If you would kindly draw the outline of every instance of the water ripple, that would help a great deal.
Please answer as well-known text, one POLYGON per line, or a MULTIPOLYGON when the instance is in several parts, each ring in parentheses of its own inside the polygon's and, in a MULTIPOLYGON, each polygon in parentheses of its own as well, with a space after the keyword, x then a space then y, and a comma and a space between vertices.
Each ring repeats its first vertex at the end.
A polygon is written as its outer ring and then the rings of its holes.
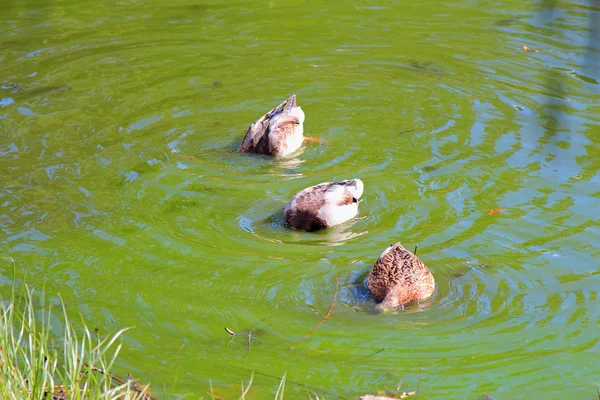
MULTIPOLYGON (((223 388, 245 375, 238 365, 278 376, 288 371, 308 384, 344 396, 397 385, 398 374, 418 374, 419 364, 424 364, 423 391, 428 397, 520 396, 529 397, 567 392, 579 398, 596 372, 590 367, 597 352, 598 220, 593 211, 598 205, 597 77, 584 68, 587 9, 564 3, 553 22, 541 21, 536 11, 507 12, 505 3, 478 10, 467 4, 443 5, 433 17, 424 5, 368 6, 358 14, 330 3, 311 11, 296 5, 152 5, 125 1, 111 6, 69 4, 58 14, 50 2, 31 15, 15 5, 4 18, 0 118, 0 169, 0 225, 5 251, 35 283, 57 291, 91 323, 107 331, 135 325, 127 339, 127 365, 148 365, 139 375, 153 382, 173 381, 175 370, 184 371, 179 389, 199 393, 197 376, 212 378, 223 388), (437 288, 432 299, 384 314, 377 310, 363 283, 370 268, 387 244, 400 240, 417 251, 436 276, 437 288), (290 196, 309 185, 359 176, 367 186, 357 219, 315 235, 289 230, 281 213, 290 196), (237 149, 248 125, 292 92, 307 113, 306 133, 324 140, 319 144, 309 143, 287 160, 239 153, 237 149), (228 346, 223 327, 256 333, 251 353, 237 335, 228 346), (338 279, 340 297, 327 321, 291 353, 286 350, 318 325, 334 300, 338 279), (340 21, 323 24, 321 17, 334 10, 340 21), (524 38, 538 53, 523 51, 524 38)), ((258 392, 271 383, 257 382, 258 392)))

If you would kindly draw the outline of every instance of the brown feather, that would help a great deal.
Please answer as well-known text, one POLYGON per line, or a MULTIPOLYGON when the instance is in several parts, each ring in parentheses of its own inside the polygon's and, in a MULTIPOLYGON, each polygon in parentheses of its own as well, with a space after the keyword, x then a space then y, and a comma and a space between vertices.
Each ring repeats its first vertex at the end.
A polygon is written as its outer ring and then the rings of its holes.
POLYGON ((342 198, 338 201, 337 205, 340 206, 351 204, 354 200, 354 198, 352 194, 348 191, 345 191, 342 196, 342 198))
POLYGON ((420 259, 409 251, 404 248, 399 242, 386 249, 375 263, 367 279, 367 287, 377 300, 389 306, 400 306, 415 301, 423 300, 431 296, 435 289, 435 283, 434 278, 430 271, 420 259))
POLYGON ((297 196, 294 209, 287 209, 284 214, 284 218, 287 224, 296 229, 308 231, 316 231, 327 227, 326 222, 317 217, 319 210, 326 202, 326 192, 332 186, 329 184, 313 186, 310 190, 305 192, 297 196))
POLYGON ((327 224, 313 212, 305 210, 297 210, 287 209, 284 214, 284 219, 288 225, 292 226, 296 229, 303 230, 308 232, 312 232, 327 228, 327 224))
POLYGON ((285 117, 280 117, 277 122, 278 129, 281 126, 286 126, 292 123, 291 127, 293 128, 295 124, 296 125, 300 123, 298 119, 294 116, 283 116, 285 117))
POLYGON ((310 190, 303 193, 296 198, 296 209, 301 210, 312 212, 316 215, 321 207, 326 203, 326 195, 327 191, 331 188, 333 184, 329 183, 313 186, 310 190))

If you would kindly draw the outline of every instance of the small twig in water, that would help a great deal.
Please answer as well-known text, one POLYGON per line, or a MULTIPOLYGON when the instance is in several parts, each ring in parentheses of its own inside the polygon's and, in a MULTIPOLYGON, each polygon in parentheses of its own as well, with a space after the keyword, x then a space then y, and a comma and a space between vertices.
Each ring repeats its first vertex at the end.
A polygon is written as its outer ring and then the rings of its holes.
POLYGON ((387 349, 385 348, 383 348, 374 353, 368 356, 368 357, 372 357, 381 353, 387 349))
POLYGON ((228 348, 228 347, 233 340, 234 340, 234 336, 231 336, 226 345, 226 348, 228 348))
POLYGON ((133 387, 135 390, 140 391, 141 391, 141 388, 135 379, 132 374, 128 374, 129 379, 132 381, 133 387))
MULTIPOLYGON (((107 376, 112 380, 123 386, 128 383, 119 378, 108 373, 102 369, 91 365, 86 364, 88 363, 83 362, 83 366, 84 365, 91 369, 91 370, 107 376)), ((137 382, 130 373, 129 377, 133 382, 132 389, 142 395, 142 400, 153 400, 153 398, 149 395, 144 392, 145 388, 141 388, 137 382)))
POLYGON ((226 327, 225 328, 226 332, 233 336, 237 335, 233 332, 233 331, 226 327))
POLYGON ((207 393, 211 396, 211 399, 213 400, 222 400, 223 398, 215 394, 214 393, 212 384, 212 380, 209 381, 210 388, 210 392, 207 393))
MULTIPOLYGON (((91 368, 91 370, 107 376, 112 380, 113 380, 122 385, 126 384, 127 383, 123 380, 117 377, 115 377, 107 373, 103 370, 99 368, 92 365, 87 367, 91 368)), ((84 363, 82 364, 86 365, 88 364, 84 363)))
POLYGON ((414 253, 412 254, 416 255, 417 253, 418 245, 415 245, 414 253))
POLYGON ((333 302, 332 303, 329 310, 322 320, 307 334, 299 341, 295 343, 291 346, 289 350, 291 350, 301 343, 306 339, 316 332, 316 331, 325 321, 331 314, 336 303, 338 297, 339 291, 339 279, 340 278, 336 277, 336 288, 333 302))
POLYGON ((398 392, 400 389, 402 384, 402 380, 400 378, 396 388, 396 392, 398 392))
POLYGON ((251 347, 252 331, 253 330, 249 330, 248 333, 248 352, 250 352, 251 347))
POLYGON ((179 157, 193 161, 199 161, 198 159, 192 156, 183 154, 182 153, 174 152, 173 153, 173 154, 179 157))

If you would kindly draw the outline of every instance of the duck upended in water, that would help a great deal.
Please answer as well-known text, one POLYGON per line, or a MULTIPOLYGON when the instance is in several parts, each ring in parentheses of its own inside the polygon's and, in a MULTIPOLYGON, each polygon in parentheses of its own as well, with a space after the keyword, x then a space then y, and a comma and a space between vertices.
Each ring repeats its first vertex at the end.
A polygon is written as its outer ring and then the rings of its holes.
POLYGON ((358 200, 362 195, 364 187, 363 182, 359 179, 353 179, 339 182, 332 182, 322 183, 305 189, 297 193, 288 203, 285 208, 284 217, 287 224, 292 228, 311 232, 342 223, 356 216, 358 209, 358 200))
POLYGON ((397 307, 415 301, 425 300, 432 295, 435 289, 435 282, 432 273, 418 257, 406 249, 399 242, 389 246, 380 256, 374 265, 367 279, 366 285, 375 298, 385 306, 397 307))
POLYGON ((300 107, 296 105, 296 96, 292 94, 289 98, 254 122, 249 128, 245 136, 241 145, 241 151, 257 153, 276 156, 286 156, 297 150, 302 144, 304 140, 303 131, 303 124, 305 117, 304 113, 300 107))

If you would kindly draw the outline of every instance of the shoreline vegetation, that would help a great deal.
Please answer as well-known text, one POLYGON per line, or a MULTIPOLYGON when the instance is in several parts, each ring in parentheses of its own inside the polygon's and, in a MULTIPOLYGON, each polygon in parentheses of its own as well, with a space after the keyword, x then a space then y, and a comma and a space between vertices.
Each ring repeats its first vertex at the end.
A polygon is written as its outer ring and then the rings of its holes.
MULTIPOLYGON (((159 400, 151 393, 149 385, 142 385, 130 374, 123 380, 112 372, 122 346, 121 339, 127 328, 102 338, 92 333, 85 323, 75 328, 61 299, 59 307, 37 305, 30 288, 25 285, 20 294, 13 289, 10 298, 0 299, 0 398, 16 400, 24 399, 57 400, 159 400), (55 324, 60 319, 62 335, 58 335, 50 329, 55 324)), ((285 374, 274 389, 274 400, 283 400, 287 380, 285 374)), ((254 377, 254 372, 247 383, 241 382, 239 400, 245 400, 252 386, 254 377)), ((385 399, 406 398, 416 392, 388 394, 394 397, 365 395, 363 399, 385 399)), ((316 389, 312 391, 305 387, 308 399, 324 400, 323 394, 316 389)), ((212 400, 223 400, 210 382, 210 391, 205 394, 212 400)), ((325 317, 311 333, 315 331, 327 319, 325 317)), ((329 312, 335 304, 337 292, 329 312)), ((309 334, 291 348, 307 338, 309 334)))
MULTIPOLYGON (((122 346, 122 336, 127 328, 102 338, 92 333, 84 323, 79 327, 75 328, 61 299, 58 313, 51 306, 41 307, 36 305, 30 288, 25 286, 20 295, 13 288, 10 298, 0 300, 0 398, 16 400, 24 399, 57 400, 159 400, 151 393, 149 385, 142 385, 130 374, 123 380, 112 372, 122 346), (50 331, 60 315, 62 336, 50 331)), ((400 383, 395 390, 381 391, 374 395, 367 394, 359 398, 366 400, 383 400, 404 399, 418 394, 422 369, 422 363, 419 369, 419 381, 415 391, 400 392, 400 383)), ((284 374, 274 392, 274 400, 283 400, 287 382, 304 387, 308 399, 325 400, 326 392, 287 380, 284 374)), ((239 400, 245 400, 252 386, 254 378, 254 372, 247 383, 241 382, 239 400)), ((299 344, 317 330, 331 312, 336 302, 338 285, 329 313, 313 330, 291 348, 299 344)), ((212 400, 225 400, 215 390, 210 381, 210 389, 205 395, 212 400)), ((237 336, 233 331, 226 329, 229 334, 237 336)))
POLYGON ((2 299, 0 307, 0 398, 17 400, 22 399, 66 400, 78 399, 109 400, 154 400, 149 391, 149 386, 142 386, 130 375, 124 380, 113 375, 111 371, 122 345, 119 340, 126 328, 104 338, 95 337, 85 325, 80 329, 75 329, 68 316, 64 304, 61 300, 63 337, 56 337, 50 330, 53 311, 51 307, 46 309, 35 307, 30 288, 26 287, 21 295, 17 295, 13 289, 10 299, 2 299))
MULTIPOLYGON (((149 385, 141 385, 130 373, 126 379, 118 378, 112 371, 122 346, 121 341, 123 333, 129 329, 123 329, 114 334, 101 338, 92 333, 86 325, 75 328, 61 299, 59 314, 61 318, 63 335, 59 337, 51 332, 52 318, 58 316, 51 307, 40 307, 35 305, 31 289, 25 286, 21 294, 12 291, 10 298, 0 299, 0 398, 16 400, 26 399, 55 400, 158 400, 151 394, 149 385)), ((283 375, 275 392, 274 400, 283 400, 286 379, 283 375)), ((254 373, 245 386, 242 380, 240 399, 245 399, 253 383, 254 373)), ((216 391, 211 382, 207 397, 213 400, 223 399, 216 391)))

